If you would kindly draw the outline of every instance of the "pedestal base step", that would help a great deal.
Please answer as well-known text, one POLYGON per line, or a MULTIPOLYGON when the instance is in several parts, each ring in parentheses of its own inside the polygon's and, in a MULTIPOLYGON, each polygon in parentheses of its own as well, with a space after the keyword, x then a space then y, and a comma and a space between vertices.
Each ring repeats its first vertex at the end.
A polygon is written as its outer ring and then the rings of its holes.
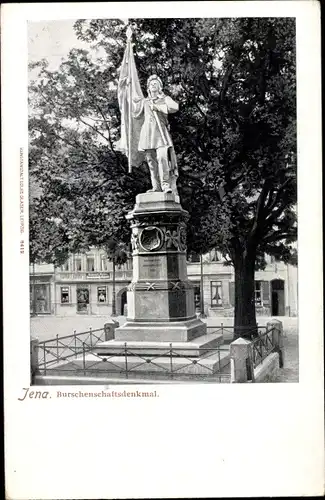
POLYGON ((145 342, 187 342, 200 337, 206 334, 206 324, 196 317, 185 321, 155 322, 147 322, 127 320, 125 324, 115 330, 115 340, 126 342, 136 341, 145 342))
POLYGON ((170 352, 172 349, 172 356, 182 356, 197 357, 206 354, 206 355, 215 353, 213 351, 209 351, 209 349, 214 349, 223 343, 223 334, 206 334, 187 342, 136 341, 130 341, 126 342, 119 340, 114 340, 98 343, 93 349, 96 354, 100 356, 115 355, 123 355, 127 354, 128 356, 139 355, 158 355, 163 357, 166 356, 170 357, 170 352))

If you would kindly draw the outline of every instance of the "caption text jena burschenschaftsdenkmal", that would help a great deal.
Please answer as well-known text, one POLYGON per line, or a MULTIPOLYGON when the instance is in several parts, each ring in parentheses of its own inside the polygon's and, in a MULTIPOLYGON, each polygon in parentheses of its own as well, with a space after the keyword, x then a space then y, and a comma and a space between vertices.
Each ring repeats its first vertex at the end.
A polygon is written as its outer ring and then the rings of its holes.
POLYGON ((106 390, 85 392, 80 390, 78 391, 56 391, 56 393, 51 393, 50 391, 30 390, 30 388, 23 388, 24 393, 18 399, 19 401, 23 401, 27 399, 52 399, 52 394, 59 398, 151 398, 160 397, 156 390, 154 391, 143 391, 135 390, 131 391, 127 390, 120 391, 112 390, 106 390))

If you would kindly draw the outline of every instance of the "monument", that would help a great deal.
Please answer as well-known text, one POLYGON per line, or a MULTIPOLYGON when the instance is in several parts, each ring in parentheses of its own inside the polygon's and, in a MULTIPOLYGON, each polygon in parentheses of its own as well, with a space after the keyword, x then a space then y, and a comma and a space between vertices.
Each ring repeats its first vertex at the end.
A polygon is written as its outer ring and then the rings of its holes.
POLYGON ((142 94, 134 59, 131 39, 132 33, 129 27, 127 33, 127 44, 121 68, 118 91, 118 97, 121 114, 121 137, 117 148, 128 156, 129 171, 146 159, 149 169, 152 187, 148 192, 137 195, 134 209, 126 217, 132 228, 131 240, 133 263, 133 278, 127 293, 128 310, 126 323, 115 330, 115 338, 99 346, 97 352, 110 353, 109 347, 116 348, 127 344, 133 352, 154 353, 163 347, 171 345, 180 350, 184 348, 183 354, 200 355, 203 348, 217 346, 221 341, 220 335, 207 334, 206 324, 196 317, 194 298, 194 289, 187 277, 186 248, 186 225, 190 214, 182 208, 177 190, 178 169, 176 156, 168 125, 168 114, 178 112, 178 104, 170 97, 164 94, 162 80, 156 75, 151 75, 147 81, 147 98, 142 94))

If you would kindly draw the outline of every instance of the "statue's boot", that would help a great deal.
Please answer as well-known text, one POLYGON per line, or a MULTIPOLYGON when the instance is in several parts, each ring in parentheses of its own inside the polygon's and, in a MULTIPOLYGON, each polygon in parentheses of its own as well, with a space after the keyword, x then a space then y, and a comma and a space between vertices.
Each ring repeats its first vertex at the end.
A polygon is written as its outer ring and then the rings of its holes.
POLYGON ((169 183, 164 182, 162 185, 162 189, 164 193, 172 193, 173 191, 170 185, 169 184, 169 183))
MULTIPOLYGON (((159 180, 157 179, 155 175, 151 175, 151 178, 152 188, 147 191, 148 192, 161 192, 162 190, 159 180)), ((151 169, 150 172, 151 174, 151 169)))
POLYGON ((157 149, 157 157, 159 173, 160 181, 162 188, 163 193, 172 193, 173 191, 171 183, 171 164, 169 160, 169 151, 172 146, 165 146, 157 149))

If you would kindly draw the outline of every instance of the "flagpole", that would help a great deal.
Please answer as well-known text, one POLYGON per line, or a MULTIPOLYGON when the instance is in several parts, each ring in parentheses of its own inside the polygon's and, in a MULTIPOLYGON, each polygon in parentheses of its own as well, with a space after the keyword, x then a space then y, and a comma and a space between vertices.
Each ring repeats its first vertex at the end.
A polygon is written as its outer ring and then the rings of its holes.
POLYGON ((128 172, 131 173, 132 171, 132 152, 131 148, 132 140, 132 96, 131 73, 131 53, 132 45, 131 47, 132 31, 130 25, 129 25, 126 32, 127 37, 128 51, 128 104, 129 102, 128 111, 128 172))

